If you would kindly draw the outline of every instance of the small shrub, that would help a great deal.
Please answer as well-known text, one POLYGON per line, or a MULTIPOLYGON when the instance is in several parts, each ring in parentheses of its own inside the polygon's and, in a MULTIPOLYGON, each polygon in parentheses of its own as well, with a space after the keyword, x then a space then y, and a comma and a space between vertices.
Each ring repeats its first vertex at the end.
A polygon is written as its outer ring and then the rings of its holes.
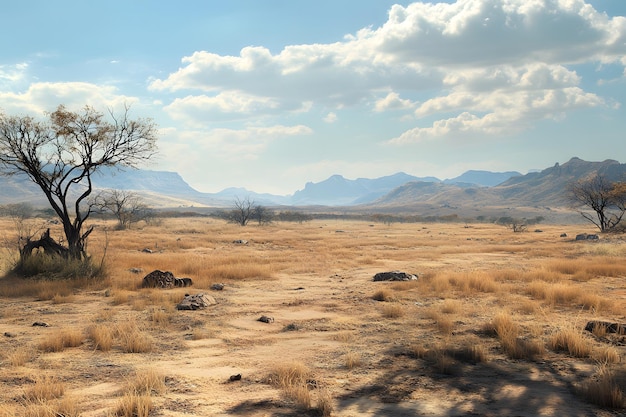
POLYGON ((619 363, 621 359, 620 355, 617 349, 611 346, 607 346, 597 350, 592 355, 595 360, 602 364, 610 364, 619 363))
POLYGON ((360 353, 354 352, 348 352, 345 356, 345 361, 346 367, 350 370, 351 370, 360 366, 361 366, 362 362, 362 358, 360 353))
POLYGON ((148 417, 153 407, 151 397, 148 395, 143 395, 133 392, 128 392, 120 399, 114 412, 114 416, 121 417, 148 417))
POLYGON ((114 337, 113 330, 110 325, 103 324, 99 324, 89 327, 88 332, 89 337, 93 340, 95 349, 100 350, 104 352, 110 351, 113 345, 114 337))
POLYGON ((392 319, 401 317, 404 315, 404 311, 401 305, 395 304, 391 304, 389 305, 385 305, 382 310, 382 313, 385 318, 390 318, 392 319))
POLYGON ((303 409, 309 409, 311 406, 311 396, 307 384, 307 380, 310 374, 309 369, 303 364, 299 362, 293 362, 291 363, 278 365, 270 377, 270 381, 282 389, 287 397, 303 409))
POLYGON ((53 399, 60 398, 65 393, 65 387, 63 383, 51 377, 43 377, 37 379, 34 385, 25 389, 24 394, 25 399, 30 402, 44 402, 53 399))
POLYGON ((75 347, 80 346, 83 342, 83 335, 81 331, 77 330, 62 330, 50 335, 40 342, 38 346, 41 351, 48 352, 59 352, 68 347, 75 347))
POLYGON ((587 401, 598 406, 608 408, 621 409, 625 407, 625 397, 623 392, 616 382, 612 373, 606 366, 601 366, 596 375, 585 382, 580 388, 580 392, 587 401))
POLYGON ((20 348, 22 349, 17 349, 7 354, 6 358, 8 363, 12 366, 16 367, 21 366, 30 361, 35 357, 35 353, 32 349, 24 348, 20 348))
POLYGON ((560 330, 552 336, 549 342, 549 346, 554 352, 565 351, 574 357, 583 358, 589 357, 592 352, 592 347, 591 345, 580 331, 572 328, 568 329, 560 330))
POLYGON ((322 389, 318 391, 318 397, 316 405, 316 408, 321 416, 322 417, 331 417, 333 410, 333 402, 329 389, 322 389))
POLYGON ((387 289, 379 289, 379 290, 375 292, 372 296, 372 300, 373 299, 377 301, 384 301, 382 302, 389 301, 394 301, 395 299, 392 292, 387 289))
POLYGON ((164 375, 154 369, 150 368, 145 370, 139 371, 132 378, 127 381, 127 389, 126 391, 144 395, 162 394, 166 388, 164 375))

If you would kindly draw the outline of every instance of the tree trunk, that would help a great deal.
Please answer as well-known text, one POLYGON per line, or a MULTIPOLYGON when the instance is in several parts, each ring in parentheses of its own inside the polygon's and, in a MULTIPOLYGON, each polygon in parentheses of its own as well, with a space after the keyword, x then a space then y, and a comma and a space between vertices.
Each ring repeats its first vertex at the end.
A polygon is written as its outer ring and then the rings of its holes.
POLYGON ((20 250, 20 258, 23 260, 31 256, 34 249, 41 248, 46 254, 54 256, 59 256, 64 258, 68 258, 70 251, 58 243, 52 238, 50 236, 50 229, 47 229, 47 231, 43 233, 40 239, 35 241, 28 241, 20 250))

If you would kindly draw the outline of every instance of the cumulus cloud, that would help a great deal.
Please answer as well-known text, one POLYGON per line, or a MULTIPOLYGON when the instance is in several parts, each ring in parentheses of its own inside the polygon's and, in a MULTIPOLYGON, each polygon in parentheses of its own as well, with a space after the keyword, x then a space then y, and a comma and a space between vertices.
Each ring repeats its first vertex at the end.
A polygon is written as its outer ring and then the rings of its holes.
POLYGON ((324 118, 323 120, 327 123, 333 123, 337 121, 338 119, 338 118, 337 114, 333 112, 329 112, 324 118))
POLYGON ((217 128, 208 130, 188 130, 166 129, 162 130, 162 139, 159 146, 164 155, 186 155, 182 164, 201 163, 208 156, 219 155, 220 159, 237 163, 248 160, 255 160, 266 150, 270 143, 277 140, 311 134, 313 131, 309 127, 302 125, 289 126, 279 125, 264 127, 249 127, 242 129, 217 128))
POLYGON ((172 117, 196 125, 206 119, 229 120, 309 110, 317 106, 333 109, 334 113, 351 106, 363 106, 375 112, 398 111, 412 112, 417 120, 424 117, 441 117, 429 128, 417 128, 391 141, 395 143, 408 143, 428 137, 443 137, 453 132, 465 130, 501 134, 508 122, 512 132, 545 117, 556 118, 575 108, 603 105, 603 99, 580 89, 581 76, 572 68, 579 63, 610 63, 626 65, 626 18, 619 16, 610 18, 582 0, 459 0, 453 3, 414 3, 407 6, 395 5, 389 10, 388 20, 381 26, 365 28, 335 43, 285 46, 278 54, 260 46, 243 48, 237 56, 224 56, 200 50, 182 59, 183 67, 165 78, 153 80, 149 88, 154 91, 190 91, 194 94, 175 101, 165 108, 172 117), (411 101, 406 97, 420 97, 421 103, 411 101), (561 103, 551 97, 563 98, 561 103))
POLYGON ((7 113, 16 114, 36 114, 54 110, 60 103, 71 109, 79 109, 89 104, 100 111, 109 108, 117 109, 124 105, 131 105, 137 102, 137 98, 118 94, 117 88, 110 86, 102 86, 90 83, 76 82, 54 83, 44 82, 31 84, 24 93, 0 92, 0 108, 7 113))

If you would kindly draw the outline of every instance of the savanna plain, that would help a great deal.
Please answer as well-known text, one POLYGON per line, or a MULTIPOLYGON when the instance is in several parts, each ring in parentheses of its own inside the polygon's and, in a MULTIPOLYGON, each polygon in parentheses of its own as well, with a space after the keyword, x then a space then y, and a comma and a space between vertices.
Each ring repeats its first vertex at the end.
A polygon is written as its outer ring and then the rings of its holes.
MULTIPOLYGON (((480 223, 376 223, 338 219, 241 227, 211 218, 162 218, 158 223, 116 231, 113 222, 98 221, 87 248, 97 262, 103 260, 106 272, 102 279, 32 280, 0 277, 0 417, 233 416, 624 416, 626 384, 626 337, 599 326, 592 332, 583 330, 590 319, 626 323, 626 238, 622 235, 601 235, 599 241, 574 241, 575 234, 594 230, 586 225, 540 225, 541 230, 516 233, 507 227, 480 223), (167 289, 140 288, 143 276, 156 269, 193 279, 192 287, 167 289), (174 308, 187 293, 211 295, 218 304, 201 310, 185 311, 174 308), (404 282, 373 282, 374 273, 395 270, 418 275, 418 280, 404 282), (210 288, 216 283, 225 284, 221 292, 210 288), (258 321, 262 315, 274 320, 258 321)), ((8 242, 16 232, 9 219, 0 219, 0 230, 8 242)), ((18 255, 6 248, 2 256, 5 273, 18 255)), ((62 233, 53 225, 52 236, 62 233)))

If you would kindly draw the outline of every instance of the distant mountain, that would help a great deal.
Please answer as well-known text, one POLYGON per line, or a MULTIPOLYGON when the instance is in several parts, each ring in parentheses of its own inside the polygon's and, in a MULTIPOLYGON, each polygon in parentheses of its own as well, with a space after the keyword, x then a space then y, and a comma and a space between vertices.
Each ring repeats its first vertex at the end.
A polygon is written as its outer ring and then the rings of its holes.
POLYGON ((355 180, 349 180, 340 175, 334 175, 324 181, 317 183, 310 182, 306 184, 304 189, 295 192, 291 199, 291 205, 324 205, 337 206, 358 204, 373 201, 397 187, 411 181, 418 181, 439 182, 440 180, 434 177, 428 177, 418 178, 401 172, 396 174, 373 179, 360 178, 355 180))
MULTIPOLYGON (((202 193, 187 184, 179 174, 173 172, 127 169, 123 170, 113 169, 102 171, 93 177, 95 192, 104 189, 118 189, 136 191, 150 205, 157 208, 200 207, 230 208, 236 198, 249 198, 258 204, 269 206, 340 206, 363 210, 401 210, 413 212, 427 208, 436 213, 443 208, 451 212, 459 208, 483 209, 487 207, 513 208, 520 207, 566 207, 568 202, 565 191, 572 182, 594 173, 600 173, 612 180, 626 180, 626 165, 613 160, 598 162, 588 162, 574 157, 566 163, 523 175, 513 171, 499 173, 484 171, 469 171, 455 178, 442 181, 434 177, 416 177, 402 172, 374 179, 360 178, 353 181, 336 174, 318 183, 308 182, 304 188, 291 195, 283 196, 256 193, 243 188, 229 188, 217 193, 202 193)), ((48 206, 40 189, 24 175, 16 175, 9 177, 0 177, 0 204, 27 202, 37 206, 48 206)))
POLYGON ((432 184, 417 182, 408 183, 396 189, 375 201, 370 205, 391 208, 409 207, 418 203, 444 207, 568 207, 568 199, 566 191, 573 182, 586 177, 595 173, 601 174, 612 180, 626 180, 626 165, 613 160, 608 160, 601 162, 587 162, 575 157, 562 165, 556 164, 552 167, 536 172, 511 177, 501 184, 491 187, 462 187, 458 185, 446 184, 432 184))
POLYGON ((481 170, 469 170, 461 175, 451 179, 447 179, 443 181, 446 184, 454 184, 466 186, 469 185, 476 185, 489 187, 498 185, 513 177, 521 176, 522 174, 516 171, 500 172, 493 172, 481 170))

